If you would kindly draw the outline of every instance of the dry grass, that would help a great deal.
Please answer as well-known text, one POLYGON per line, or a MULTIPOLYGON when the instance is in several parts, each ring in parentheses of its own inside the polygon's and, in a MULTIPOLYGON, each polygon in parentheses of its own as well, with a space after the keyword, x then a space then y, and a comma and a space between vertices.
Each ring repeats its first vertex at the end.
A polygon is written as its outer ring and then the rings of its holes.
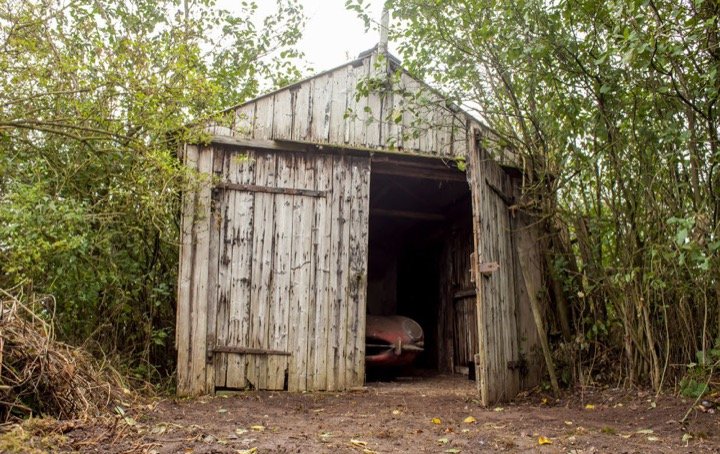
POLYGON ((32 416, 47 416, 59 419, 82 419, 100 414, 120 399, 133 400, 133 394, 125 387, 119 374, 106 364, 99 364, 84 350, 60 342, 55 339, 51 321, 52 313, 46 309, 53 300, 23 302, 21 297, 0 289, 0 423, 32 416))

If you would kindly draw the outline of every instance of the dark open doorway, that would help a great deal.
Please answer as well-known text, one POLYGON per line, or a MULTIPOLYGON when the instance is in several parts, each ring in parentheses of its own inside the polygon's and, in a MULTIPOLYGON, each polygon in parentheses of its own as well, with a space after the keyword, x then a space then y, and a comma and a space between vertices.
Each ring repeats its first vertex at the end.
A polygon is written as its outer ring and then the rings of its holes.
MULTIPOLYGON (((457 169, 452 162, 387 158, 372 162, 370 194, 368 280, 368 295, 367 306, 369 315, 399 315, 411 318, 421 325, 424 333, 424 350, 415 360, 411 368, 403 368, 401 373, 414 373, 428 370, 432 371, 453 372, 458 364, 458 346, 474 334, 460 331, 472 328, 472 323, 457 323, 455 296, 458 290, 466 290, 470 284, 469 256, 472 251, 472 212, 470 192, 465 173, 457 169)), ((466 314, 471 319, 475 314, 466 314)))

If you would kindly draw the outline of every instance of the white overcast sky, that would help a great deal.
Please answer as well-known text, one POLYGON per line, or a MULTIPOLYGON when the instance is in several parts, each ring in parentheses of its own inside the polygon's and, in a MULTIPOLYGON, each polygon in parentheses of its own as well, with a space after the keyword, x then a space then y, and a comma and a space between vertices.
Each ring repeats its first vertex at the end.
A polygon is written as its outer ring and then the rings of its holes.
MULTIPOLYGON (((379 32, 372 29, 366 33, 363 21, 357 17, 356 13, 345 10, 345 0, 300 0, 307 18, 307 22, 299 48, 305 53, 307 61, 315 72, 331 69, 357 57, 359 53, 376 45, 379 40, 379 32)), ((369 0, 371 17, 379 22, 382 11, 383 0, 369 0)), ((265 12, 270 12, 274 8, 275 0, 257 0, 261 15, 265 12)), ((391 52, 394 47, 390 45, 391 52)))

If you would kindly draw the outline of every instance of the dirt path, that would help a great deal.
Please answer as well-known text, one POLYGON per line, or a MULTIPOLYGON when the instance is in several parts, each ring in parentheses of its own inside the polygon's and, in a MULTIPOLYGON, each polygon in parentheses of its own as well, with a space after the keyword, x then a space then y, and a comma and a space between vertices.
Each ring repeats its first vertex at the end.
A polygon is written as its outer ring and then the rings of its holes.
POLYGON ((343 393, 244 392, 191 400, 160 402, 131 419, 119 421, 112 431, 79 427, 64 433, 69 446, 95 452, 197 453, 275 452, 280 453, 462 452, 625 453, 670 452, 720 452, 720 415, 692 411, 686 433, 678 423, 692 402, 670 397, 660 397, 656 402, 651 394, 608 390, 585 393, 556 401, 538 394, 501 407, 483 409, 475 399, 474 383, 456 377, 440 376, 433 378, 400 380, 392 383, 371 383, 363 391, 343 393), (540 445, 540 437, 546 437, 551 443, 540 445))

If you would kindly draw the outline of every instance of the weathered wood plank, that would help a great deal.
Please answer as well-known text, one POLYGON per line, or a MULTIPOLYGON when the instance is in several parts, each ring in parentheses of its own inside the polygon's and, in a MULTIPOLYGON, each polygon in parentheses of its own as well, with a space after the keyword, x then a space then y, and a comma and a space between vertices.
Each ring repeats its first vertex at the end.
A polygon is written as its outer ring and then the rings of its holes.
POLYGON ((508 177, 500 167, 490 159, 481 147, 476 147, 469 156, 476 252, 476 281, 478 293, 477 309, 479 348, 477 359, 478 384, 482 403, 486 405, 511 398, 520 390, 519 371, 508 368, 508 363, 519 359, 517 331, 516 306, 515 262, 513 257, 510 219, 505 203, 491 187, 510 190, 508 177), (483 263, 498 262, 501 269, 484 279, 481 273, 483 263), (487 179, 491 184, 484 184, 487 179))
POLYGON ((274 106, 274 96, 269 96, 260 99, 255 102, 255 112, 253 124, 253 140, 269 140, 273 139, 273 128, 274 106))
POLYGON ((346 117, 348 102, 351 96, 354 96, 353 91, 347 84, 348 78, 348 72, 352 70, 350 64, 340 69, 330 75, 330 112, 328 122, 328 141, 332 144, 342 144, 346 142, 346 132, 348 121, 346 117))
MULTIPOLYGON (((228 333, 225 345, 245 346, 250 324, 248 307, 250 303, 251 291, 252 263, 254 222, 253 216, 255 195, 250 192, 235 192, 231 197, 233 201, 233 207, 231 213, 231 231, 228 237, 231 249, 231 265, 229 277, 230 291, 230 302, 227 316, 228 324, 228 333)), ((228 177, 229 184, 248 185, 254 183, 255 161, 251 153, 241 152, 232 152, 230 159, 228 177)), ((226 386, 233 388, 244 388, 248 386, 245 359, 239 355, 227 355, 227 377, 226 386)))
POLYGON ((252 192, 262 192, 274 194, 292 195, 314 197, 322 197, 326 196, 326 192, 324 191, 311 190, 302 188, 292 188, 269 186, 262 186, 250 184, 220 183, 214 187, 218 189, 243 191, 252 192))
POLYGON ((360 386, 364 383, 365 357, 365 323, 367 292, 367 279, 369 200, 370 160, 361 158, 354 158, 352 162, 351 202, 349 217, 348 270, 346 307, 347 305, 346 340, 348 347, 345 368, 345 387, 355 387, 360 386))
POLYGON ((448 109, 443 101, 439 99, 434 110, 432 123, 434 134, 433 138, 434 142, 433 148, 437 150, 437 154, 450 158, 453 158, 451 139, 451 133, 453 116, 453 112, 448 109))
POLYGON ((251 348, 238 346, 216 346, 211 350, 216 353, 231 353, 241 355, 270 355, 289 356, 292 354, 286 351, 266 349, 251 348))
POLYGON ((328 390, 340 390, 345 389, 345 374, 347 359, 347 314, 346 305, 348 304, 346 291, 349 275, 349 228, 351 200, 351 157, 341 157, 336 159, 333 171, 334 184, 332 214, 333 222, 333 236, 331 254, 331 288, 335 291, 331 301, 331 306, 328 320, 330 324, 328 340, 330 346, 329 353, 333 353, 328 359, 328 390))
POLYGON ((298 141, 309 141, 318 142, 320 138, 316 138, 311 135, 311 127, 313 120, 313 114, 314 92, 313 87, 315 81, 311 80, 299 85, 294 94, 295 98, 294 100, 291 130, 291 139, 298 141))
MULTIPOLYGON (((194 390, 191 382, 190 369, 190 353, 189 349, 191 336, 190 329, 191 304, 192 292, 191 281, 194 265, 194 255, 193 251, 194 235, 193 225, 194 221, 196 195, 191 192, 184 192, 182 196, 182 211, 180 231, 181 236, 180 251, 180 259, 178 275, 178 286, 176 320, 176 337, 175 342, 178 353, 177 384, 178 395, 185 396, 193 394, 194 390)), ((182 152, 184 164, 191 169, 197 169, 198 155, 198 147, 193 145, 185 145, 182 152)))
POLYGON ((332 91, 333 87, 333 79, 331 75, 327 74, 312 81, 311 122, 309 136, 306 140, 310 140, 314 142, 325 143, 329 142, 331 122, 330 122, 333 105, 332 91))
MULTIPOLYGON (((333 196, 318 200, 315 211, 315 224, 317 231, 314 242, 315 256, 315 293, 314 300, 315 314, 312 332, 308 335, 311 340, 308 350, 308 356, 313 363, 309 366, 308 388, 312 390, 327 390, 327 367, 326 363, 328 355, 332 353, 329 349, 328 338, 328 325, 329 307, 331 303, 332 288, 330 286, 332 229, 333 221, 332 214, 333 196)), ((333 168, 335 160, 332 156, 325 155, 317 159, 317 189, 334 192, 333 168)))
POLYGON ((380 123, 380 141, 379 148, 385 148, 394 150, 398 150, 402 148, 402 140, 400 136, 401 121, 396 123, 395 118, 402 118, 402 96, 399 92, 396 96, 392 90, 388 90, 383 95, 381 104, 380 123))
MULTIPOLYGON (((292 391, 307 390, 307 366, 308 362, 307 353, 309 315, 309 306, 314 303, 314 295, 310 296, 310 286, 312 270, 314 263, 312 254, 314 233, 313 231, 315 199, 296 196, 293 201, 292 212, 292 233, 291 280, 289 304, 289 342, 294 355, 290 358, 288 380, 288 390, 292 391)), ((303 188, 315 188, 315 157, 298 155, 295 164, 295 186, 303 188)))
MULTIPOLYGON (((473 136, 469 133, 467 150, 473 150, 468 155, 467 169, 468 181, 471 189, 473 236, 474 253, 473 257, 474 261, 473 270, 477 269, 483 260, 485 238, 481 215, 484 205, 486 185, 482 184, 484 178, 480 165, 480 158, 473 148, 473 136)), ((476 273, 474 277, 476 288, 476 306, 477 326, 479 350, 475 357, 476 377, 476 382, 482 405, 486 406, 490 404, 488 376, 488 352, 487 343, 489 339, 487 328, 487 317, 484 304, 485 283, 481 276, 476 273)))
MULTIPOLYGON (((268 338, 269 301, 272 296, 270 292, 274 257, 273 241, 275 233, 274 206, 276 195, 256 192, 253 218, 256 227, 254 231, 253 242, 250 318, 251 322, 249 335, 246 346, 250 348, 269 348, 268 338)), ((255 184, 268 186, 275 183, 276 175, 277 154, 269 152, 256 153, 255 184)), ((263 358, 246 356, 247 378, 250 386, 256 389, 265 389, 267 382, 267 358, 263 358)))
POLYGON ((209 175, 213 172, 213 148, 202 147, 199 151, 197 163, 198 172, 206 177, 197 193, 195 209, 196 217, 193 223, 193 231, 194 241, 192 246, 194 267, 192 271, 190 289, 192 296, 189 312, 189 373, 188 388, 191 395, 202 394, 206 392, 207 313, 209 248, 210 238, 210 218, 211 192, 209 175))
MULTIPOLYGON (((293 246, 293 196, 279 194, 275 195, 274 214, 273 218, 275 223, 273 262, 268 317, 268 349, 288 351, 289 308, 291 277, 291 262, 293 246)), ((288 358, 276 356, 270 356, 267 362, 267 385, 262 389, 283 390, 288 366, 288 358)), ((295 154, 284 154, 278 156, 277 162, 276 185, 280 187, 292 186, 294 181, 295 167, 295 154)))
POLYGON ((402 88, 405 93, 403 101, 401 131, 403 138, 403 150, 419 151, 420 147, 420 143, 419 139, 421 131, 422 123, 421 109, 418 104, 416 97, 420 96, 421 87, 418 82, 405 73, 403 73, 400 79, 400 83, 402 88))
MULTIPOLYGON (((368 94, 366 101, 367 105, 366 114, 366 119, 364 123, 364 129, 362 129, 363 138, 360 143, 370 148, 378 148, 383 145, 381 135, 382 130, 383 102, 384 94, 377 89, 371 89, 368 94)), ((381 61, 374 53, 368 62, 370 66, 368 76, 377 80, 381 80, 387 77, 386 69, 387 67, 387 61, 381 61)))
POLYGON ((470 130, 469 121, 464 114, 457 114, 453 117, 452 128, 452 155, 457 158, 463 158, 467 159, 468 151, 468 135, 470 130))
POLYGON ((368 106, 368 97, 364 96, 356 97, 357 89, 357 85, 367 80, 370 74, 370 66, 369 59, 365 59, 360 67, 348 67, 347 90, 347 104, 348 114, 345 123, 345 143, 366 146, 367 142, 365 135, 367 128, 366 124, 369 118, 367 110, 368 106))
MULTIPOLYGON (((216 313, 215 344, 223 345, 227 343, 227 338, 229 325, 231 274, 232 253, 231 240, 232 231, 230 225, 234 213, 235 195, 231 193, 218 193, 217 197, 221 200, 220 207, 221 221, 219 239, 218 275, 217 280, 218 284, 217 295, 216 313)), ((215 370, 215 387, 226 387, 228 355, 215 355, 213 359, 215 370)), ((229 181, 230 176, 231 152, 225 151, 223 155, 223 169, 221 181, 229 181)))
MULTIPOLYGON (((217 320, 219 289, 219 261, 221 249, 221 242, 222 218, 224 202, 222 195, 212 191, 211 214, 209 230, 210 239, 209 250, 207 312, 207 334, 206 339, 208 352, 216 345, 217 329, 217 320)), ((225 152, 222 148, 215 147, 213 159, 213 167, 212 176, 222 178, 225 152)), ((209 357, 206 368, 206 392, 213 392, 215 385, 215 359, 209 357)))
POLYGON ((275 140, 292 140, 292 134, 293 122, 296 115, 295 107, 299 86, 289 90, 284 90, 277 92, 274 96, 274 112, 272 128, 272 138, 275 140))
POLYGON ((240 138, 249 139, 253 138, 257 103, 253 102, 237 108, 234 113, 235 113, 232 130, 232 136, 240 138))

